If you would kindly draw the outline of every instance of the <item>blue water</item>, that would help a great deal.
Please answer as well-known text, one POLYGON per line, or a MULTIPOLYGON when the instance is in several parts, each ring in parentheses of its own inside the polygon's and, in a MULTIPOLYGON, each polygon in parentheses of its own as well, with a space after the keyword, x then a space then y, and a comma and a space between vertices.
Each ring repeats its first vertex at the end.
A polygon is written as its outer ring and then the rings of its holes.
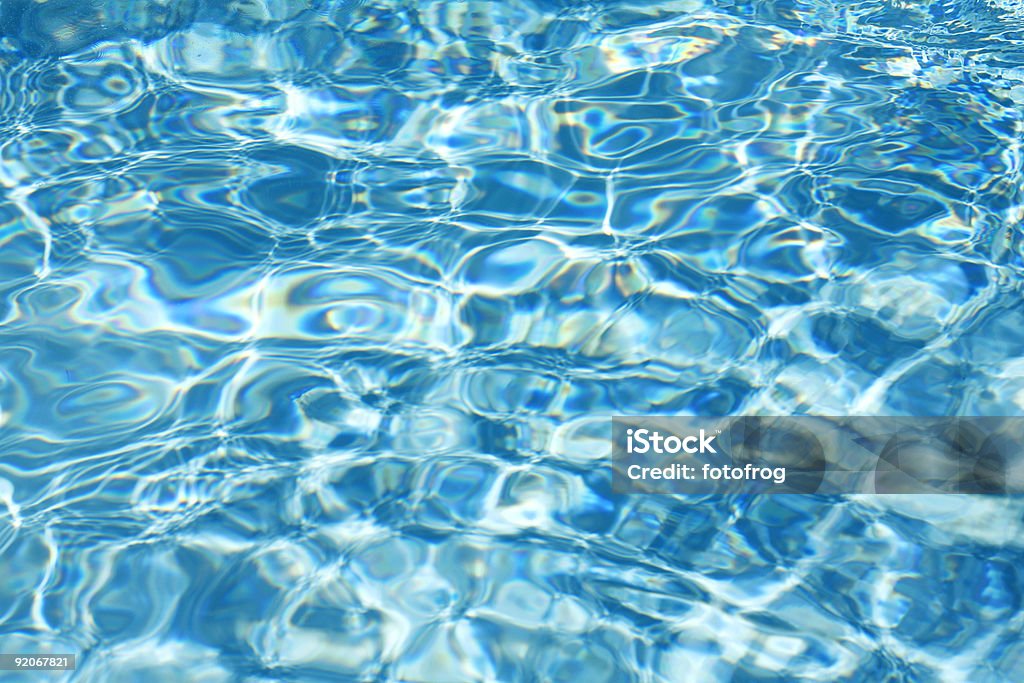
POLYGON ((894 2, 677 0, 630 1, 2 0, 0 29, 0 653, 76 653, 76 672, 5 673, 4 681, 172 682, 356 681, 451 682, 919 681, 989 683, 1024 680, 1024 500, 981 496, 613 496, 609 484, 611 414, 1019 415, 1024 408, 1024 267, 1021 219, 1024 5, 1012 0, 894 2))

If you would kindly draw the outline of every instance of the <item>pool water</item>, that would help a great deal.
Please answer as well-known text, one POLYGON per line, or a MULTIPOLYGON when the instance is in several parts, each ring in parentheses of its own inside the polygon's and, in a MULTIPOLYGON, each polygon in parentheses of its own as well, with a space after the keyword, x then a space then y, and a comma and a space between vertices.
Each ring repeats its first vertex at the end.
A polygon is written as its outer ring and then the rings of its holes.
POLYGON ((75 653, 75 672, 6 672, 5 681, 359 681, 448 682, 924 681, 994 683, 1024 679, 1024 500, 994 496, 686 496, 613 494, 609 467, 611 415, 1019 415, 1024 408, 1024 262, 1021 220, 1024 6, 1013 0, 892 1, 572 0, 2 0, 0 21, 0 653, 75 653))

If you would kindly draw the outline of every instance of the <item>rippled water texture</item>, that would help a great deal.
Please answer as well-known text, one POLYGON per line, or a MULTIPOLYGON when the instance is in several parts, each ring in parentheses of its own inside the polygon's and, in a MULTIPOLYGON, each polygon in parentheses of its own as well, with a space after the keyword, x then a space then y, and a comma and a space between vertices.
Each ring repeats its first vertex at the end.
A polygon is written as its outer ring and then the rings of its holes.
POLYGON ((0 652, 77 652, 77 673, 6 674, 4 680, 117 682, 224 681, 958 681, 988 683, 1024 680, 1021 604, 1023 502, 992 497, 613 496, 607 464, 611 414, 1018 415, 1024 406, 1021 198, 1024 7, 1012 0, 709 2, 233 0, 3 0, 0 24, 0 652))

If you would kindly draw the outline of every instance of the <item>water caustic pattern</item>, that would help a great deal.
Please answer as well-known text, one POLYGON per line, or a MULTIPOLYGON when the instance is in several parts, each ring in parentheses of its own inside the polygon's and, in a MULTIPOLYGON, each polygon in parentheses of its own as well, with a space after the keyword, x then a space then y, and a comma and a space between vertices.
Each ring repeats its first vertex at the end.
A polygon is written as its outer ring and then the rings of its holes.
POLYGON ((703 2, 239 0, 4 0, 0 23, 0 652, 77 653, 77 672, 7 674, 4 680, 145 681, 708 681, 801 680, 1001 682, 1024 678, 1021 605, 1024 505, 995 497, 701 497, 612 495, 608 463, 611 414, 1015 415, 1024 408, 1021 202, 1024 8, 1012 0, 703 2))

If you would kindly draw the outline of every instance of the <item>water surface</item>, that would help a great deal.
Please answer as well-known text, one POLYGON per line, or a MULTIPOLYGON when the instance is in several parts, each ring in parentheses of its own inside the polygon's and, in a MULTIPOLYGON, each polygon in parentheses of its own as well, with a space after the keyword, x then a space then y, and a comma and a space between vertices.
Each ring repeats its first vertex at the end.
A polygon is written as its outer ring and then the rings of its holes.
POLYGON ((1020 606, 1024 506, 998 497, 613 496, 609 484, 611 414, 1017 415, 1024 406, 1024 313, 1020 211, 1024 9, 1010 0, 845 3, 824 1, 478 2, 7 0, 0 10, 0 601, 0 652, 76 652, 77 672, 10 675, 11 680, 127 681, 834 681, 1009 681, 1024 677, 1020 606))

